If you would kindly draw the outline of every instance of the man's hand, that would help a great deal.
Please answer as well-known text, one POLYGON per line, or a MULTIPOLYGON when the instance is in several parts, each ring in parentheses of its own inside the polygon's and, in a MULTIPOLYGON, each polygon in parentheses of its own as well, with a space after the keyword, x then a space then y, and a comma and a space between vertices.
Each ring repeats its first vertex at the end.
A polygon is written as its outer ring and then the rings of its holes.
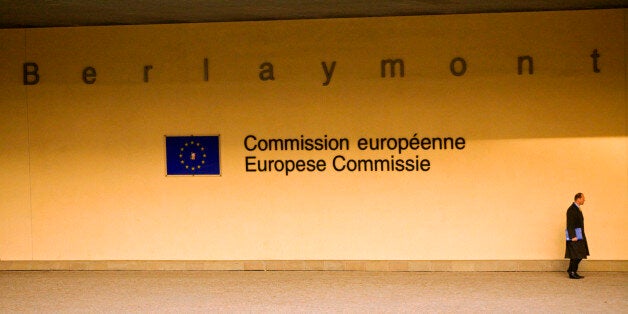
POLYGON ((572 242, 576 242, 579 240, 577 239, 579 238, 575 237, 571 239, 572 242))

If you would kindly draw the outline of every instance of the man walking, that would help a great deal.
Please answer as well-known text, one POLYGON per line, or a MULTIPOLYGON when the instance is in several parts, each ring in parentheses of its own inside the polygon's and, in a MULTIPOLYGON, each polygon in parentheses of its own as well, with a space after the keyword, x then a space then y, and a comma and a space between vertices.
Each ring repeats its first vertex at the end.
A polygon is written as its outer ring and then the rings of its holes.
POLYGON ((581 193, 577 193, 574 197, 574 202, 568 209, 566 215, 566 243, 565 258, 570 258, 570 264, 567 271, 570 279, 581 279, 585 276, 580 276, 577 272, 579 263, 582 259, 586 259, 589 254, 588 246, 584 229, 583 215, 580 207, 585 203, 585 196, 581 193))

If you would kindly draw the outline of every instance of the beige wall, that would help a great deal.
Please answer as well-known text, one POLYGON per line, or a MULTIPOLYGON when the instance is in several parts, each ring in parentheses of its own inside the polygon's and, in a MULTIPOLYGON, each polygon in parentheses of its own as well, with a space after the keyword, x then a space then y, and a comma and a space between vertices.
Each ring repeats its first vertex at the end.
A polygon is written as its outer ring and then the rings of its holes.
POLYGON ((0 216, 0 260, 542 260, 561 259, 564 253, 563 234, 566 211, 576 191, 587 194, 584 214, 593 260, 627 260, 625 228, 628 222, 628 156, 626 90, 626 10, 588 11, 206 24, 0 30, 1 129, 0 216), (218 177, 165 177, 165 135, 220 134, 222 175, 218 177), (249 133, 261 138, 346 137, 351 143, 350 151, 247 152, 242 142, 249 133), (360 151, 355 144, 360 138, 409 137, 465 137, 464 150, 434 151, 360 151), (428 172, 337 172, 330 167, 333 157, 340 154, 348 158, 426 158, 432 163, 428 172), (245 155, 265 159, 325 159, 328 170, 316 173, 246 173, 245 155), (380 60, 391 58, 404 59, 406 77, 380 78, 380 60), (32 87, 22 85, 22 63, 37 62, 41 81, 32 87), (517 57, 528 55, 534 57, 534 74, 517 75, 517 57), (454 77, 448 66, 455 57, 465 58, 467 73, 454 77), (273 63, 275 81, 261 81, 258 76, 262 62, 273 63), (97 69, 97 82, 84 85, 81 72, 88 65, 97 69), (337 63, 328 87, 321 63, 337 63), (594 73, 591 53, 597 48, 600 73, 594 73), (209 58, 209 81, 203 81, 203 58, 209 58), (152 65, 148 82, 143 82, 143 66, 152 65))
POLYGON ((0 34, 3 48, 0 57, 0 63, 3 67, 0 71, 0 121, 0 163, 2 167, 0 174, 0 259, 32 259, 31 217, 29 167, 29 136, 26 89, 21 83, 21 77, 13 75, 21 70, 21 63, 16 61, 21 59, 25 56, 24 41, 24 30, 5 31, 1 29, 0 34))

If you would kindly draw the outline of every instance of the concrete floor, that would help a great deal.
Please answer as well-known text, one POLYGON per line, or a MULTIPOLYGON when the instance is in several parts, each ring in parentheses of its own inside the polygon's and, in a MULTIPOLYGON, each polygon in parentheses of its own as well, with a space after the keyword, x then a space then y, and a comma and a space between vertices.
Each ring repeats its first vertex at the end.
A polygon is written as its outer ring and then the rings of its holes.
POLYGON ((187 271, 5 271, 0 273, 0 312, 201 312, 471 312, 563 312, 628 313, 628 272, 581 272, 587 278, 580 280, 570 280, 564 272, 304 272, 221 272, 187 271))

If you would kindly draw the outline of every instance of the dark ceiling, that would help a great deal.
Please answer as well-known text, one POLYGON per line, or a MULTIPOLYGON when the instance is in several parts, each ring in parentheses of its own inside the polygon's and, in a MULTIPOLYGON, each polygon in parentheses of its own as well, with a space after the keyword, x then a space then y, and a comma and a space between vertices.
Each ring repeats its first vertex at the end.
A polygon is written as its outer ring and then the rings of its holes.
POLYGON ((0 0, 0 28, 64 27, 69 26, 122 25, 182 23, 303 19, 394 16, 448 14, 541 11, 598 9, 623 8, 628 7, 628 0, 445 0, 294 0, 270 0, 266 1, 244 0, 56 0, 0 0))

